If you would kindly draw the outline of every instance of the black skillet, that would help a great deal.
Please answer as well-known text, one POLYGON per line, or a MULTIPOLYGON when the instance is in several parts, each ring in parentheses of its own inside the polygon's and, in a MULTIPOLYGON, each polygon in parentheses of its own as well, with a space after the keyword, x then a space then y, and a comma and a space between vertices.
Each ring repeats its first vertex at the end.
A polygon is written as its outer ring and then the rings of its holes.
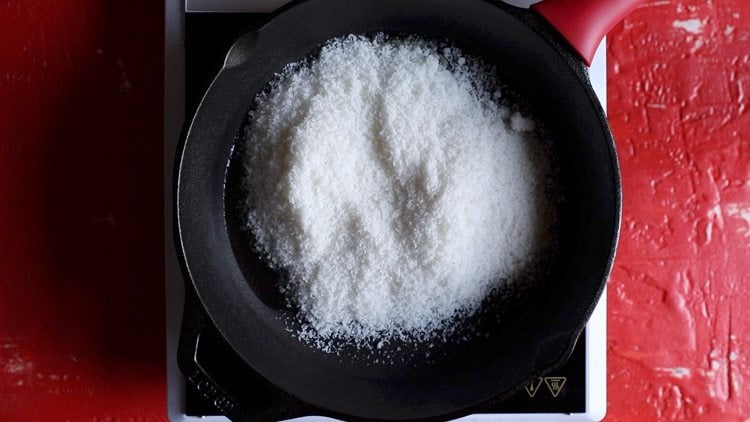
MULTIPOLYGON (((564 363, 601 295, 614 257, 620 222, 620 182, 614 145, 605 116, 590 85, 586 67, 600 38, 637 1, 571 0, 547 0, 531 11, 488 0, 305 0, 286 5, 260 30, 248 33, 236 41, 186 129, 177 162, 176 206, 177 244, 186 279, 216 331, 241 362, 271 384, 310 406, 313 412, 345 419, 446 419, 476 412, 484 405, 507 397, 533 378, 564 363), (498 67, 498 78, 522 96, 552 135, 558 150, 565 201, 560 220, 560 248, 543 288, 503 307, 513 312, 482 325, 491 335, 442 346, 430 358, 422 357, 424 344, 388 352, 404 358, 384 365, 346 348, 341 356, 324 353, 296 339, 286 328, 289 311, 273 293, 277 277, 243 244, 234 204, 241 189, 233 170, 239 157, 233 153, 251 101, 285 64, 305 59, 329 39, 349 34, 379 33, 412 34, 440 41, 446 40, 498 67)), ((247 419, 258 413, 243 406, 239 393, 216 383, 211 374, 195 362, 195 345, 187 344, 180 356, 180 367, 187 377, 215 406, 233 419, 247 419)), ((296 416, 270 412, 266 418, 296 416)), ((188 320, 182 330, 197 330, 188 320)))

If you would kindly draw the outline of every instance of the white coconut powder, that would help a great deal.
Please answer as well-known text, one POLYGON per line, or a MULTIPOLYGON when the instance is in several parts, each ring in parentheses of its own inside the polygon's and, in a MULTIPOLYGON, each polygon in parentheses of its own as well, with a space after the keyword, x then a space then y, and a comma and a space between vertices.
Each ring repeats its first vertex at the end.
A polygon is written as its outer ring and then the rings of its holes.
POLYGON ((497 287, 512 281, 548 247, 556 200, 548 199, 552 188, 549 154, 535 134, 534 121, 498 103, 501 92, 491 85, 490 72, 455 48, 440 48, 426 41, 351 36, 329 42, 312 62, 289 66, 275 81, 271 89, 256 98, 245 135, 248 222, 259 248, 275 268, 289 275, 282 289, 305 323, 307 338, 371 341, 382 347, 382 339, 403 335, 424 338, 451 321, 472 314, 497 287))

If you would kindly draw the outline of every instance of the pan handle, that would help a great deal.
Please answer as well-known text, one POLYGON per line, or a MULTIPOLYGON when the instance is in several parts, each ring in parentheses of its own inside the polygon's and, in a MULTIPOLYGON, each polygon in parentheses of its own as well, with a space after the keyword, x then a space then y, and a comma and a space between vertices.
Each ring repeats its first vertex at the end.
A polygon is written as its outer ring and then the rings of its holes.
POLYGON ((588 67, 591 63, 596 50, 604 36, 620 21, 639 5, 643 0, 545 0, 530 7, 546 19, 568 42, 583 60, 588 67))
POLYGON ((184 313, 178 348, 178 364, 185 378, 185 382, 190 384, 200 395, 218 411, 233 421, 245 419, 245 413, 237 400, 220 386, 200 362, 198 353, 202 345, 202 337, 207 329, 205 321, 207 316, 198 311, 195 295, 187 292, 185 307, 194 309, 194 313, 184 313))
POLYGON ((294 398, 271 383, 247 366, 223 340, 203 308, 195 292, 189 289, 186 293, 185 307, 189 312, 184 312, 178 350, 178 364, 187 382, 218 412, 233 421, 275 421, 289 419, 307 415, 336 416, 324 410, 315 407, 294 398))
POLYGON ((248 60, 249 54, 254 48, 259 36, 257 31, 252 31, 245 34, 237 40, 234 43, 230 48, 225 57, 224 68, 230 68, 243 63, 248 60))
POLYGON ((197 351, 200 346, 201 338, 199 334, 195 342, 195 353, 189 362, 180 363, 187 382, 191 384, 199 394, 217 410, 232 420, 242 420, 244 413, 236 400, 225 391, 215 382, 211 376, 202 366, 198 360, 197 351))

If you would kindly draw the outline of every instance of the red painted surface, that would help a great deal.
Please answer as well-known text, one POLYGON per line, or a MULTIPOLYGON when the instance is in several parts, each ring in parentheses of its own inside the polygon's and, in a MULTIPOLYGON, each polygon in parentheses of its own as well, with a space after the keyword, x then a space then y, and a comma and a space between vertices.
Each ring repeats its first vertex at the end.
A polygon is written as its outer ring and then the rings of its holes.
MULTIPOLYGON (((4 2, 0 6, 0 420, 164 420, 165 406, 162 228, 162 4, 148 1, 115 2, 50 0, 4 2)), ((609 421, 670 419, 743 420, 750 416, 750 279, 750 119, 748 115, 750 84, 750 5, 744 0, 726 0, 722 2, 650 0, 609 35, 609 109, 622 161, 624 197, 623 231, 609 295, 609 421)))
POLYGON ((707 2, 703 0, 663 1, 649 0, 609 36, 609 112, 621 159, 624 202, 622 237, 609 291, 609 334, 608 345, 609 413, 611 420, 698 419, 708 421, 745 420, 750 417, 750 115, 750 3, 743 1, 707 2))
POLYGON ((0 2, 0 421, 122 420, 162 420, 165 416, 165 384, 162 189, 162 3, 151 1, 50 0, 0 2))

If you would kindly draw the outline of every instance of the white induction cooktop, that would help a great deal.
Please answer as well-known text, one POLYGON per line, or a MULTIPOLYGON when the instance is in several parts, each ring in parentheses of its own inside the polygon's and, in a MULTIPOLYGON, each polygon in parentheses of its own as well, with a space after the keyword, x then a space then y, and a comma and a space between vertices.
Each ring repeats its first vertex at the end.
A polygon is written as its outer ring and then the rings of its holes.
MULTIPOLYGON (((184 119, 185 98, 184 19, 186 12, 271 12, 289 0, 166 0, 165 7, 165 188, 165 221, 170 222, 172 218, 172 180, 175 151, 184 119)), ((586 411, 582 413, 566 414, 493 414, 471 415, 459 420, 467 421, 598 421, 604 418, 606 408, 606 290, 600 302, 594 311, 587 326, 585 340, 586 366, 586 411)), ((177 365, 176 358, 184 294, 182 276, 173 243, 172 224, 165 224, 167 332, 167 371, 168 388, 167 401, 168 415, 171 421, 227 421, 225 417, 190 417, 185 414, 184 381, 177 365)), ((591 82, 599 99, 606 111, 606 66, 605 41, 598 49, 590 69, 591 82)), ((521 7, 527 7, 537 1, 531 0, 505 0, 510 4, 521 7)), ((295 419, 301 421, 319 421, 331 419, 312 416, 295 419)))

